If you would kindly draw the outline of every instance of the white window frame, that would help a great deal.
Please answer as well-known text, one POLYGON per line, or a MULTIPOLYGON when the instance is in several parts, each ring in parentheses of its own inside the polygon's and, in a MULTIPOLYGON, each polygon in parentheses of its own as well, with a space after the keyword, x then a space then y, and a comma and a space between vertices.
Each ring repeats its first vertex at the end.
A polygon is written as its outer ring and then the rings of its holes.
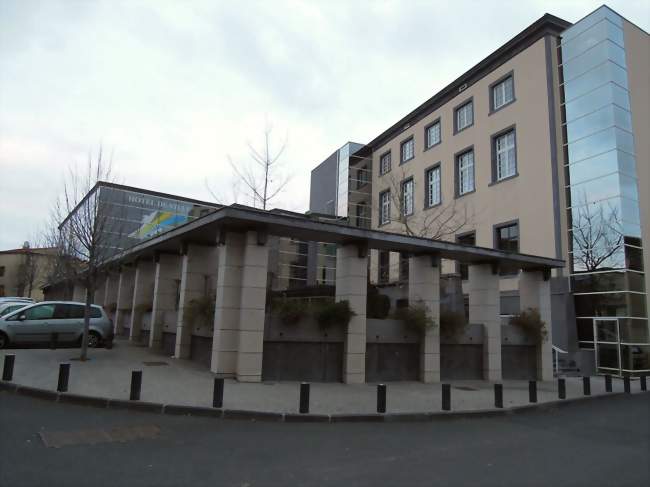
POLYGON ((492 87, 493 110, 497 110, 502 107, 510 103, 514 100, 514 81, 513 76, 509 76, 492 87), (499 97, 501 97, 501 101, 499 104, 499 97))
POLYGON ((390 222, 391 201, 390 200, 391 195, 390 194, 390 189, 380 193, 380 200, 379 223, 381 225, 386 224, 390 222))
POLYGON ((403 216, 408 216, 413 214, 414 210, 414 178, 409 178, 402 182, 401 188, 402 192, 402 212, 403 216))
POLYGON ((441 124, 439 120, 430 125, 426 130, 426 144, 427 149, 433 147, 441 142, 441 124), (433 142, 431 135, 433 133, 434 129, 437 136, 433 142))
POLYGON ((517 174, 516 145, 515 129, 509 131, 494 138, 496 165, 496 180, 499 181, 513 176, 517 174))
POLYGON ((474 156, 474 152, 472 149, 461 154, 457 158, 458 190, 458 195, 463 195, 471 192, 475 190, 474 156))
POLYGON ((383 175, 387 173, 391 170, 391 153, 390 151, 385 153, 380 156, 380 175, 383 175))
POLYGON ((401 164, 407 162, 414 158, 415 150, 414 142, 414 138, 412 137, 400 143, 401 164))
POLYGON ((473 125, 474 120, 473 117, 473 100, 470 100, 456 109, 456 131, 459 132, 473 125))
POLYGON ((426 171, 426 179, 427 199, 426 203, 428 208, 435 206, 441 203, 441 169, 440 164, 431 168, 426 171))

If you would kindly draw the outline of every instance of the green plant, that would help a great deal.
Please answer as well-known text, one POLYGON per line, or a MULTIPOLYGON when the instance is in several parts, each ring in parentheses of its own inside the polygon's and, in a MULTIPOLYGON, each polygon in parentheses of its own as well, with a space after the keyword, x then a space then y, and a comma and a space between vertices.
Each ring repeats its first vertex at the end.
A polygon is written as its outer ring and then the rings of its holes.
POLYGON ((314 316, 318 324, 323 328, 328 328, 333 325, 338 325, 346 327, 349 323, 352 317, 357 314, 350 308, 350 303, 346 300, 331 303, 329 302, 319 304, 315 309, 314 316))
POLYGON ((307 303, 300 299, 277 299, 272 302, 272 312, 285 324, 290 325, 294 325, 301 321, 307 314, 309 309, 307 303))
POLYGON ((464 313, 445 310, 440 312, 440 333, 445 336, 451 338, 462 334, 467 324, 464 313))
POLYGON ((215 305, 216 297, 215 293, 211 293, 191 300, 189 302, 183 311, 183 319, 185 324, 190 325, 197 324, 201 325, 206 324, 209 328, 213 328, 214 324, 215 305))
POLYGON ((370 287, 368 292, 367 305, 367 317, 375 319, 386 319, 389 315, 391 303, 389 297, 378 292, 376 288, 370 287))
POLYGON ((546 341, 548 334, 546 327, 546 323, 542 321, 538 308, 527 308, 527 309, 518 314, 511 317, 510 322, 511 325, 521 328, 525 333, 533 338, 540 343, 546 341))
POLYGON ((405 322, 406 325, 422 334, 436 326, 435 321, 429 316, 428 311, 423 302, 419 302, 412 305, 395 309, 394 318, 405 322))

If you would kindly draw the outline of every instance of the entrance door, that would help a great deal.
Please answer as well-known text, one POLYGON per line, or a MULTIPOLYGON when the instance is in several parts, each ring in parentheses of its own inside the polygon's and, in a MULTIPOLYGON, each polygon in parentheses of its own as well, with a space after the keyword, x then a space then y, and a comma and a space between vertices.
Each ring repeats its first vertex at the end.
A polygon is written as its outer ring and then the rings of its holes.
POLYGON ((621 369, 620 365, 621 361, 620 352, 619 327, 618 319, 594 319, 594 336, 597 372, 607 374, 621 374, 621 369))

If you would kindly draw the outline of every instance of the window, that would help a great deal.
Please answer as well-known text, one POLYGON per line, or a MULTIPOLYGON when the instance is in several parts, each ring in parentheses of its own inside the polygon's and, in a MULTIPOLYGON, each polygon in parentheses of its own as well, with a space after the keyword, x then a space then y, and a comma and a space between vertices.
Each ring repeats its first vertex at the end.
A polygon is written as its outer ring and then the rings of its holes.
POLYGON ((425 143, 427 149, 433 147, 441 142, 441 126, 439 120, 428 126, 425 130, 425 143))
POLYGON ((382 225, 390 222, 390 214, 391 208, 390 195, 390 191, 385 191, 380 194, 380 205, 379 220, 379 224, 382 225))
POLYGON ((414 210, 414 182, 412 178, 402 182, 402 214, 405 216, 412 215, 414 210))
POLYGON ((360 189, 361 188, 367 184, 369 180, 368 173, 368 167, 364 165, 365 166, 363 166, 357 170, 357 182, 356 189, 360 189))
MULTIPOLYGON (((519 235, 518 224, 514 223, 497 227, 495 229, 495 247, 499 250, 510 252, 519 252, 519 235)), ((514 275, 518 274, 518 267, 503 266, 503 264, 500 269, 500 275, 514 275)))
POLYGON ((53 317, 55 306, 54 304, 45 304, 41 305, 35 306, 26 310, 24 314, 25 314, 27 320, 37 320, 50 319, 53 317))
POLYGON ((426 187, 425 206, 429 208, 441 203, 441 182, 440 165, 427 170, 425 175, 426 187))
POLYGON ((5 287, 4 285, 0 285, 0 297, 4 297, 5 295, 5 287))
MULTIPOLYGON (((476 240, 476 236, 475 232, 467 234, 458 236, 456 237, 457 243, 465 245, 475 245, 476 240)), ((458 263, 458 272, 460 273, 462 281, 468 279, 468 264, 458 263)))
POLYGON ((497 110, 502 107, 514 101, 514 85, 512 76, 508 76, 507 78, 492 87, 492 96, 493 110, 497 110))
POLYGON ((515 132, 514 129, 498 136, 493 139, 495 159, 496 181, 498 181, 516 175, 517 171, 516 152, 515 132))
POLYGON ((370 223, 368 213, 368 205, 364 202, 360 202, 356 207, 356 226, 362 228, 370 228, 370 223))
POLYGON ((459 132, 473 125, 473 101, 469 101, 456 109, 455 118, 456 132, 459 132))
POLYGON ((383 175, 387 173, 391 170, 391 152, 387 152, 380 157, 380 175, 383 175))
POLYGON ((409 278, 409 254, 405 252, 400 252, 399 257, 399 280, 403 282, 408 282, 409 278))
POLYGON ((457 194, 460 196, 471 192, 475 190, 474 171, 474 154, 472 149, 457 156, 457 194))
POLYGON ((389 270, 390 256, 388 251, 380 251, 379 254, 378 277, 378 282, 381 284, 387 283, 389 280, 389 270))
POLYGON ((404 163, 414 158, 414 140, 411 136, 411 138, 401 143, 401 163, 404 163))
POLYGON ((5 266, 0 266, 0 277, 4 276, 5 272, 5 266))

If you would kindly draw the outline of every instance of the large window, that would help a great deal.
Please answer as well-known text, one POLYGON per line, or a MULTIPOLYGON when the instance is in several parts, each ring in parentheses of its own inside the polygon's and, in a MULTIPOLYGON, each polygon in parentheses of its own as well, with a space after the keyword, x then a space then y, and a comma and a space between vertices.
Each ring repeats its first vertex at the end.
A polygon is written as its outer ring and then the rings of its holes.
POLYGON ((388 190, 381 193, 379 197, 380 202, 379 215, 379 224, 381 225, 390 222, 390 210, 391 212, 390 191, 388 190))
POLYGON ((473 101, 470 101, 458 107, 455 111, 455 124, 456 132, 459 132, 473 125, 473 101))
POLYGON ((492 109, 497 110, 514 101, 514 82, 512 76, 509 76, 492 87, 492 109))
POLYGON ((55 306, 54 304, 44 304, 42 305, 35 306, 25 311, 26 320, 35 320, 50 319, 53 317, 55 306))
POLYGON ((386 284, 389 280, 390 256, 389 251, 379 251, 378 279, 379 284, 386 284))
POLYGON ((413 177, 402 182, 402 214, 405 216, 412 215, 414 211, 414 184, 413 177))
MULTIPOLYGON (((456 240, 458 244, 469 245, 475 245, 476 241, 476 236, 475 232, 471 232, 463 235, 457 236, 456 240)), ((468 264, 458 263, 458 271, 460 274, 462 280, 468 280, 468 264)))
POLYGON ((433 147, 441 142, 441 124, 439 120, 428 126, 425 130, 425 144, 427 149, 433 147))
MULTIPOLYGON (((517 223, 500 226, 495 228, 495 247, 500 250, 508 252, 519 252, 519 229, 517 223)), ((512 266, 502 265, 500 269, 500 275, 509 276, 518 275, 518 267, 512 266)))
POLYGON ((387 152, 380 157, 380 175, 383 175, 387 173, 391 170, 391 152, 387 152))
POLYGON ((497 136, 493 139, 495 160, 495 174, 493 179, 497 181, 514 176, 517 172, 516 150, 515 131, 513 128, 512 130, 497 136))
POLYGON ((401 143, 401 163, 404 163, 414 158, 414 140, 412 137, 407 140, 401 143))
POLYGON ((426 187, 425 207, 432 207, 441 203, 441 173, 440 164, 427 170, 425 174, 426 187))
POLYGON ((5 272, 5 266, 0 266, 0 277, 4 276, 5 272))
POLYGON ((457 156, 456 167, 457 165, 457 194, 460 196, 475 190, 474 165, 474 153, 472 149, 457 156))

